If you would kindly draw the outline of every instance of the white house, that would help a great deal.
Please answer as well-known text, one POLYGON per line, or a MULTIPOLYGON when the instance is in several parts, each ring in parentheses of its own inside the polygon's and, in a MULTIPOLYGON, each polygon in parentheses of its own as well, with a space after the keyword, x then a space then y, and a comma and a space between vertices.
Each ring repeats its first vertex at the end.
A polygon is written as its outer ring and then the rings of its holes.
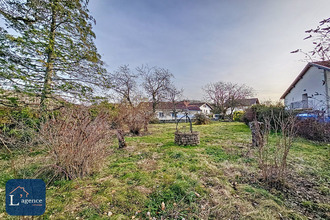
POLYGON ((210 115, 213 108, 212 108, 210 104, 203 102, 192 102, 188 104, 191 106, 195 106, 200 107, 198 108, 202 111, 200 112, 206 115, 210 115))
POLYGON ((184 101, 176 103, 175 108, 172 102, 160 102, 156 107, 156 109, 155 114, 158 119, 162 121, 171 121, 175 120, 175 117, 174 108, 178 119, 179 118, 181 117, 184 116, 186 112, 190 118, 193 118, 195 114, 200 113, 204 113, 202 114, 209 115, 211 112, 212 108, 209 104, 204 102, 203 104, 202 102, 196 103, 191 103, 187 101, 184 101))
POLYGON ((235 106, 232 108, 234 109, 230 108, 226 111, 227 116, 228 115, 236 111, 244 111, 250 107, 257 104, 261 104, 260 103, 258 98, 247 98, 243 99, 239 99, 235 101, 235 106))
POLYGON ((281 97, 281 99, 284 99, 284 103, 287 109, 303 109, 318 110, 324 112, 328 116, 330 116, 329 99, 330 92, 329 88, 330 84, 330 61, 322 61, 318 62, 312 62, 308 63, 305 67, 289 87, 281 97))

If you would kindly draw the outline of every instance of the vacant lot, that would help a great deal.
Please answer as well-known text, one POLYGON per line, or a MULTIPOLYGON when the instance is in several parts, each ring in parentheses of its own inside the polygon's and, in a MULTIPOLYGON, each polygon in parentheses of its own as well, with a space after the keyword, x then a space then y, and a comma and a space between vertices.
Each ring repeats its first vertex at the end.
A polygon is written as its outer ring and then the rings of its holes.
MULTIPOLYGON (((320 144, 300 139, 296 140, 290 152, 288 165, 290 172, 282 189, 274 189, 261 182, 259 178, 260 172, 258 167, 257 150, 251 148, 250 129, 243 123, 225 123, 217 122, 209 125, 193 126, 194 130, 200 131, 202 143, 198 146, 178 146, 174 144, 175 124, 163 124, 151 125, 148 135, 127 138, 128 147, 124 149, 117 149, 116 142, 110 147, 111 153, 102 170, 91 177, 80 180, 69 181, 57 179, 50 181, 50 175, 43 174, 37 177, 49 183, 47 187, 47 207, 42 219, 163 219, 320 219, 330 219, 329 179, 330 173, 329 144, 320 144)), ((41 146, 13 152, 14 156, 10 156, 1 148, 0 160, 0 198, 2 205, 0 209, 0 218, 16 219, 5 214, 5 185, 6 181, 15 177, 12 167, 12 160, 16 166, 16 178, 34 178, 48 159, 48 152, 41 146)))

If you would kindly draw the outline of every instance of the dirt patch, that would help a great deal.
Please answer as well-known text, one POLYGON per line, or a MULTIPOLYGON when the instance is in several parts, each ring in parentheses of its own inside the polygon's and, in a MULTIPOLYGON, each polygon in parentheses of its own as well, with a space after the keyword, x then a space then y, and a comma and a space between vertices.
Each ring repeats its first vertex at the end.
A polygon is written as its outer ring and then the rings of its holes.
POLYGON ((152 193, 153 191, 153 190, 144 186, 137 186, 136 189, 143 194, 146 194, 147 195, 152 193))
POLYGON ((272 194, 277 197, 282 197, 286 206, 299 212, 310 219, 330 219, 330 199, 329 195, 324 194, 318 189, 319 185, 313 178, 302 177, 298 174, 293 172, 289 174, 287 174, 285 182, 282 186, 283 187, 275 189, 264 183, 260 177, 254 173, 248 173, 245 171, 241 171, 242 175, 239 179, 239 182, 251 185, 262 188, 268 191, 272 194))
POLYGON ((142 160, 137 163, 139 168, 146 171, 151 171, 156 170, 158 166, 157 165, 157 161, 153 159, 144 159, 142 160))
POLYGON ((319 184, 311 178, 309 179, 301 177, 294 173, 290 173, 287 177, 286 183, 282 190, 286 199, 286 201, 291 208, 297 209, 305 215, 309 217, 314 219, 321 218, 330 219, 330 199, 329 195, 323 194, 318 188, 319 184))

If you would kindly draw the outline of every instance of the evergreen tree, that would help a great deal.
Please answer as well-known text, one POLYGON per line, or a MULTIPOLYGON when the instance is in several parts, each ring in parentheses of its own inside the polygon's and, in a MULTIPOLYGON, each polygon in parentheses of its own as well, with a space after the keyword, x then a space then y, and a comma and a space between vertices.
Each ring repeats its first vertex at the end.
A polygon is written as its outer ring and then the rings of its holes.
POLYGON ((63 97, 78 98, 83 100, 92 96, 94 91, 97 87, 102 86, 103 78, 106 72, 103 67, 103 63, 94 43, 95 35, 92 30, 93 22, 95 25, 95 19, 91 16, 87 7, 89 0, 4 0, 0 2, 0 14, 5 22, 5 26, 0 27, 0 82, 3 89, 13 88, 19 92, 23 92, 37 95, 40 99, 40 103, 41 109, 46 110, 50 99, 55 99, 59 95, 63 97))

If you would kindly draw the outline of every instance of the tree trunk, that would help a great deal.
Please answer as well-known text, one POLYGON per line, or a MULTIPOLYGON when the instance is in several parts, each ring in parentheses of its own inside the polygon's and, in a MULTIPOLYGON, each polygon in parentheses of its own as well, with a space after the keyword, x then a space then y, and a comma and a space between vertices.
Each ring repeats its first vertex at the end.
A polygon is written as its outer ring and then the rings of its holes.
POLYGON ((119 148, 123 148, 127 146, 125 140, 124 135, 124 131, 120 129, 115 130, 117 131, 117 136, 119 147, 119 148))
POLYGON ((55 53, 54 51, 55 43, 55 39, 56 19, 56 10, 55 3, 56 5, 56 0, 52 2, 51 10, 52 10, 51 24, 50 29, 48 46, 47 51, 47 59, 45 76, 42 91, 40 103, 40 107, 42 111, 46 111, 48 106, 47 99, 48 97, 49 99, 49 95, 51 92, 51 88, 53 73, 53 69, 54 57, 55 53))

